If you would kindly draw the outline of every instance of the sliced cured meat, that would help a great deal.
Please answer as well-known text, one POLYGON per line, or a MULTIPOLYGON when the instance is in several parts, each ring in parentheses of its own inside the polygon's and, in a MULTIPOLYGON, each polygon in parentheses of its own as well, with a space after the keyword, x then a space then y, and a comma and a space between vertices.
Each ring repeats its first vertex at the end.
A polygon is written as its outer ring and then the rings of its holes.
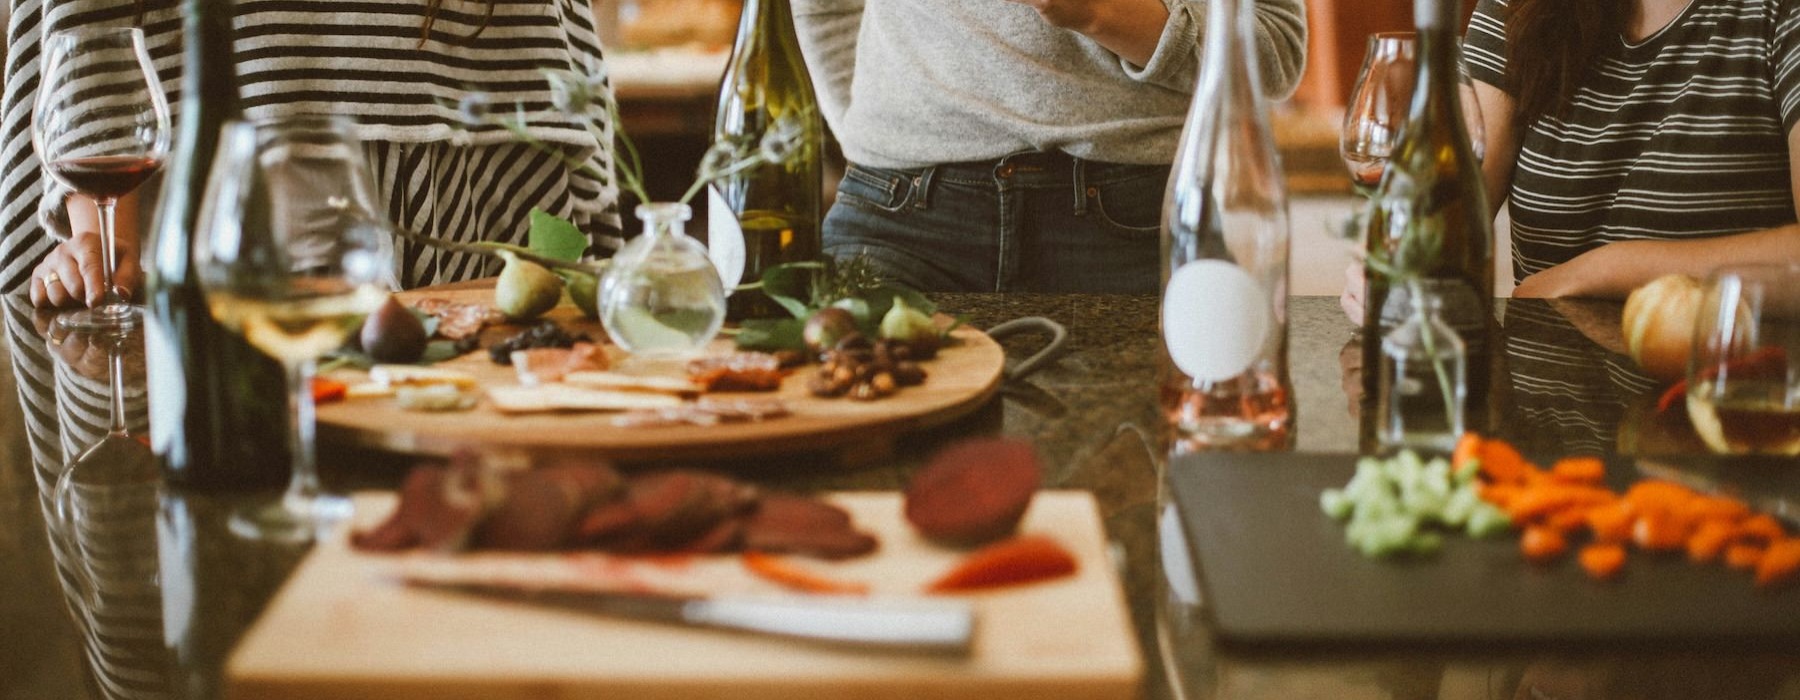
POLYGON ((572 372, 593 371, 605 371, 610 365, 610 360, 602 348, 592 343, 579 341, 569 348, 533 348, 512 351, 510 358, 521 384, 530 385, 559 382, 572 372))
POLYGON ((628 412, 612 418, 611 425, 622 428, 650 428, 683 425, 710 426, 725 422, 753 422, 789 415, 786 404, 777 398, 738 398, 702 397, 698 402, 676 407, 628 412))
POLYGON ((564 548, 574 532, 577 522, 592 504, 610 499, 621 487, 621 479, 611 468, 596 464, 563 464, 512 473, 505 480, 507 493, 500 504, 488 514, 476 531, 473 543, 475 547, 519 551, 546 551, 564 548))
POLYGON ((434 297, 420 300, 414 304, 414 308, 423 313, 436 317, 439 321, 435 335, 452 340, 460 340, 476 336, 486 325, 504 323, 507 318, 496 308, 486 304, 458 302, 447 299, 434 297))
POLYGON ((444 551, 460 550, 467 544, 470 535, 485 515, 488 498, 486 481, 481 477, 473 455, 458 453, 448 467, 417 467, 409 474, 402 487, 398 505, 386 521, 372 530, 352 534, 352 544, 359 548, 384 551, 415 547, 444 551))
POLYGON ((771 354, 758 352, 739 352, 725 355, 707 356, 690 361, 686 367, 690 380, 706 388, 707 392, 742 391, 753 392, 778 390, 787 371, 782 368, 780 360, 771 354))
POLYGON ((746 522, 744 537, 744 549, 764 552, 805 554, 833 559, 857 556, 874 550, 878 543, 873 537, 856 530, 848 513, 830 504, 810 498, 785 494, 770 494, 764 496, 746 522))

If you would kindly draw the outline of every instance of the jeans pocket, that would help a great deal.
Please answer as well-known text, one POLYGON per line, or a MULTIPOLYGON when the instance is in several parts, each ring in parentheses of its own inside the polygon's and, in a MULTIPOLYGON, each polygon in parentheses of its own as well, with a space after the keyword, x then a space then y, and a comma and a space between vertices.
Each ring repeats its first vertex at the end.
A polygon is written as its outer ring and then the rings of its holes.
POLYGON ((906 205, 910 197, 911 175, 902 171, 849 164, 839 185, 837 199, 851 206, 896 213, 906 205))
POLYGON ((1168 174, 1167 168, 1146 167, 1123 177, 1101 179, 1090 183, 1087 193, 1091 201, 1091 212, 1101 229, 1110 234, 1133 240, 1158 237, 1160 233, 1162 210, 1168 174))

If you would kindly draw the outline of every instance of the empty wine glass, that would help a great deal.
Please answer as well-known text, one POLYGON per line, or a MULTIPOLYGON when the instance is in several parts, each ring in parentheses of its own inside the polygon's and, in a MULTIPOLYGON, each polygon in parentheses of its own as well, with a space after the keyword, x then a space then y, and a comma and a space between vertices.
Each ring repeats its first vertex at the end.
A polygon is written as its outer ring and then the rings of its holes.
POLYGON ((235 514, 230 524, 234 533, 248 538, 291 542, 309 540, 351 513, 345 497, 321 493, 314 453, 314 407, 310 390, 313 362, 320 355, 339 346, 388 295, 380 282, 388 269, 382 238, 390 234, 381 215, 367 201, 369 173, 347 120, 327 117, 298 117, 256 123, 234 122, 225 126, 199 216, 194 262, 212 314, 221 324, 285 365, 289 380, 293 471, 289 487, 280 502, 235 514))
MULTIPOLYGON (((1365 57, 1352 91, 1340 134, 1340 154, 1349 170, 1354 188, 1362 195, 1370 195, 1379 183, 1394 149, 1399 142, 1414 99, 1417 66, 1416 37, 1413 32, 1384 32, 1370 35, 1365 57)), ((1485 154, 1485 136, 1482 115, 1472 81, 1459 57, 1457 61, 1459 90, 1464 121, 1476 159, 1481 160, 1485 154)))
POLYGON ((102 249, 103 297, 99 306, 65 315, 59 321, 68 327, 89 330, 118 329, 136 324, 141 312, 126 302, 113 280, 116 263, 114 211, 118 198, 130 193, 161 168, 170 144, 169 108, 145 48, 143 33, 139 29, 89 27, 56 31, 44 41, 42 78, 33 112, 33 146, 51 177, 66 187, 92 199, 97 206, 102 249))
POLYGON ((1347 106, 1340 136, 1340 154, 1348 167, 1354 187, 1362 194, 1368 195, 1380 180, 1410 109, 1416 73, 1416 39, 1412 32, 1382 32, 1369 36, 1367 50, 1347 106))

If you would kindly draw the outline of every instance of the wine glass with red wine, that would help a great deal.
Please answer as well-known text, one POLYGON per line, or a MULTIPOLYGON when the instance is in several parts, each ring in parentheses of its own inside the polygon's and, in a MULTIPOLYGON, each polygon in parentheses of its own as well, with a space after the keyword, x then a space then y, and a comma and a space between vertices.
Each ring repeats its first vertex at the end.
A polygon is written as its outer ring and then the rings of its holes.
POLYGON ((115 330, 135 325, 141 316, 138 307, 128 304, 113 280, 116 266, 114 210, 120 197, 128 195, 159 170, 169 150, 171 135, 169 108, 139 29, 90 27, 54 31, 43 43, 43 70, 33 117, 33 146, 54 181, 92 200, 97 206, 102 249, 103 299, 97 306, 60 317, 65 327, 84 330, 115 330))

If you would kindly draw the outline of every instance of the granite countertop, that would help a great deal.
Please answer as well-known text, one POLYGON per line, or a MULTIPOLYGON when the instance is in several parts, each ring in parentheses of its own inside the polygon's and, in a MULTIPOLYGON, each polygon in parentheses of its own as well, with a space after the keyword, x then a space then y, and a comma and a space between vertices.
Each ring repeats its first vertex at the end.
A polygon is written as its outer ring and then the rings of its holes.
MULTIPOLYGON (((1643 686, 1642 677, 1669 682, 1654 697, 1800 697, 1800 654, 1695 648, 1634 650, 1230 649, 1215 644, 1187 586, 1192 574, 1181 552, 1166 551, 1158 531, 1168 523, 1154 379, 1159 350, 1156 297, 942 294, 939 307, 983 328, 1020 316, 1045 316, 1070 328, 1070 353, 1040 372, 1002 387, 1002 398, 958 423, 902 439, 894 456, 850 468, 820 456, 720 465, 759 482, 794 489, 894 489, 938 446, 967 435, 1000 433, 1034 440, 1056 487, 1092 490, 1101 503, 1109 536, 1117 546, 1146 669, 1143 697, 1361 698, 1614 697, 1643 686)), ((107 392, 104 369, 88 351, 43 337, 44 318, 15 296, 4 301, 12 363, 0 376, 0 392, 14 386, 21 401, 0 404, 0 607, 0 626, 11 641, 0 655, 0 699, 107 697, 135 689, 170 688, 172 697, 206 697, 216 692, 219 666, 235 641, 304 554, 301 548, 247 543, 226 534, 222 521, 235 499, 174 493, 144 496, 115 529, 76 528, 77 537, 50 536, 51 487, 67 459, 103 431, 107 392), (134 554, 141 586, 95 591, 83 563, 99 546, 134 554), (89 664, 82 649, 102 652, 89 664)), ((1505 431, 1540 449, 1629 449, 1655 432, 1637 428, 1651 385, 1606 347, 1606 325, 1617 325, 1618 305, 1562 306, 1515 302, 1505 308, 1514 395, 1505 415, 1505 431), (1536 361, 1539 345, 1577 351, 1579 363, 1536 361)), ((1298 413, 1297 450, 1354 452, 1359 431, 1341 369, 1352 330, 1332 298, 1304 297, 1290 303, 1289 360, 1298 413)), ((392 486, 410 460, 404 457, 326 449, 326 480, 339 486, 392 486)), ((128 372, 126 399, 134 431, 147 425, 141 373, 128 372)), ((1043 339, 1021 334, 1004 342, 1012 362, 1029 355, 1043 339)))

